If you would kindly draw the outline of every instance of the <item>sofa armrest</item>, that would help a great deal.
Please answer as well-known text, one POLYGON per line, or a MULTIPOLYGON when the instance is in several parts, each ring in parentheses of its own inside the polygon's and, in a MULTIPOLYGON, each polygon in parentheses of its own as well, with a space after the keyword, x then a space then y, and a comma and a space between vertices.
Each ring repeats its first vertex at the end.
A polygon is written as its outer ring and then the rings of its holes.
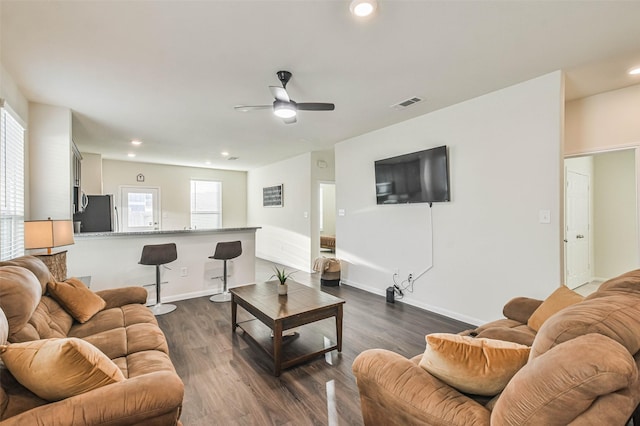
POLYGON ((105 309, 123 306, 129 304, 146 304, 148 293, 145 287, 133 286, 131 287, 127 287, 110 289, 98 291, 95 293, 104 299, 106 303, 105 309))
POLYGON ((537 308, 542 304, 541 300, 525 297, 517 297, 512 299, 504 305, 503 311, 503 315, 507 318, 517 321, 526 325, 530 317, 537 308))
POLYGON ((162 371, 147 374, 102 387, 86 393, 35 408, 9 418, 1 422, 2 426, 65 424, 66 425, 94 425, 107 424, 111 426, 143 424, 149 423, 173 425, 178 424, 184 393, 184 385, 178 376, 170 372, 162 371))
POLYGON ((422 424, 435 425, 452 425, 489 424, 490 412, 481 405, 447 385, 427 372, 409 359, 393 352, 381 349, 370 349, 359 354, 354 361, 353 368, 360 394, 362 412, 365 425, 375 425, 379 424, 392 425, 422 424))

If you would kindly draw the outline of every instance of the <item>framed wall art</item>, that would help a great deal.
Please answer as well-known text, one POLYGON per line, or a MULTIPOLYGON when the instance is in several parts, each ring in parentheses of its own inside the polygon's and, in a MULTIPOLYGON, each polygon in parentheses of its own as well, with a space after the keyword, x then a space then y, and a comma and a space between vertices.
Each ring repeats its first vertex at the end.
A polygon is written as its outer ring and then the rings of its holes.
POLYGON ((263 188, 263 207, 283 207, 283 185, 281 184, 263 188))

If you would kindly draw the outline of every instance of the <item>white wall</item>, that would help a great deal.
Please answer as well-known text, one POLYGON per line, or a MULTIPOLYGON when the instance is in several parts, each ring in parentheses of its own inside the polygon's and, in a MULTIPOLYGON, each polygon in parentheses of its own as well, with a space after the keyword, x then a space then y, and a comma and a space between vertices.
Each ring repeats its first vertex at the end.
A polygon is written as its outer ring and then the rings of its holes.
POLYGON ((29 103, 29 138, 30 194, 30 219, 35 220, 41 220, 50 217, 55 220, 67 220, 72 218, 71 205, 72 201, 71 190, 71 159, 72 155, 71 142, 72 138, 71 115, 71 110, 67 108, 36 103, 29 103))
POLYGON ((268 260, 286 265, 304 271, 310 271, 311 255, 311 227, 310 223, 311 205, 311 174, 310 169, 311 153, 306 153, 301 155, 249 171, 247 181, 248 226, 261 226, 256 235, 256 256, 268 260), (272 186, 283 183, 283 207, 262 207, 262 192, 264 187, 272 186))
POLYGON ((636 167, 635 150, 623 150, 599 154, 594 156, 594 221, 595 245, 595 275, 600 278, 607 279, 639 267, 638 261, 636 195, 636 167))
POLYGON ((23 96, 13 78, 4 68, 0 62, 0 98, 4 99, 7 103, 18 116, 24 124, 28 123, 28 115, 29 103, 27 99, 23 96))
POLYGON ((571 155, 595 152, 616 148, 640 145, 640 91, 640 84, 596 95, 566 103, 565 112, 565 140, 564 147, 565 155, 571 155))
POLYGON ((139 186, 160 187, 162 217, 161 221, 163 230, 185 229, 190 227, 190 179, 214 180, 222 182, 222 196, 223 208, 222 219, 224 228, 245 227, 247 222, 246 172, 142 163, 102 159, 103 178, 103 194, 113 194, 117 205, 120 206, 120 186, 139 186), (146 177, 143 183, 137 182, 136 177, 140 172, 146 177))
POLYGON ((404 277, 410 272, 417 276, 433 264, 432 268, 415 282, 415 291, 405 297, 404 302, 473 323, 480 323, 500 317, 504 302, 515 296, 547 297, 562 281, 561 262, 561 146, 563 95, 563 74, 559 71, 386 128, 339 143, 335 146, 337 210, 345 209, 345 216, 337 216, 338 256, 344 261, 343 280, 349 284, 381 295, 390 284, 394 268, 399 268, 404 277), (443 145, 449 145, 452 197, 450 203, 408 205, 376 205, 373 162, 378 159, 443 145), (540 209, 551 210, 551 224, 539 224, 540 209))
POLYGON ((88 195, 103 195, 102 170, 102 154, 86 153, 82 152, 81 178, 81 189, 88 195))

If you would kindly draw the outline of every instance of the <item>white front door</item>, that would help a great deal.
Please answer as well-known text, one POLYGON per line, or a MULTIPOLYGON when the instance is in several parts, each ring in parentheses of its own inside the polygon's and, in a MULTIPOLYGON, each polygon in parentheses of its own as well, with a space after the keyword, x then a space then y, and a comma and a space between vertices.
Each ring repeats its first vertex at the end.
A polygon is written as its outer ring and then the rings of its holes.
POLYGON ((591 278, 590 263, 590 231, 589 226, 590 204, 590 176, 566 169, 566 228, 565 232, 566 252, 566 285, 572 289, 589 282, 591 278))
POLYGON ((121 222, 120 231, 125 232, 150 231, 160 229, 159 188, 141 187, 121 187, 120 195, 121 211, 121 222))

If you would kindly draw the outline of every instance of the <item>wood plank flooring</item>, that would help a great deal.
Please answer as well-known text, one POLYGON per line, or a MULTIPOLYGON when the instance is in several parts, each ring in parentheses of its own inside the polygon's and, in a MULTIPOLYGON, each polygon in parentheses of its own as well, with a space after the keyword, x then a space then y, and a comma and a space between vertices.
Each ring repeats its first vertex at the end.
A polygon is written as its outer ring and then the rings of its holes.
MULTIPOLYGON (((424 335, 433 332, 458 332, 472 326, 401 303, 387 304, 384 298, 344 285, 337 287, 322 287, 322 290, 346 300, 344 307, 343 353, 332 352, 299 366, 286 370, 277 378, 273 376, 271 360, 239 330, 231 334, 230 303, 212 303, 205 297, 176 302, 178 309, 172 313, 157 317, 169 343, 170 354, 178 373, 185 384, 185 395, 181 420, 185 426, 216 425, 363 425, 356 383, 351 371, 352 362, 359 353, 369 348, 385 348, 409 357, 424 351, 424 335)), ((331 340, 335 339, 335 326, 331 319, 302 327, 299 333, 322 332, 331 340)), ((321 289, 318 276, 296 272, 293 280, 321 289)), ((269 279, 270 263, 258 260, 256 276, 257 281, 269 279)), ((251 319, 250 315, 239 307, 238 318, 251 319)))

